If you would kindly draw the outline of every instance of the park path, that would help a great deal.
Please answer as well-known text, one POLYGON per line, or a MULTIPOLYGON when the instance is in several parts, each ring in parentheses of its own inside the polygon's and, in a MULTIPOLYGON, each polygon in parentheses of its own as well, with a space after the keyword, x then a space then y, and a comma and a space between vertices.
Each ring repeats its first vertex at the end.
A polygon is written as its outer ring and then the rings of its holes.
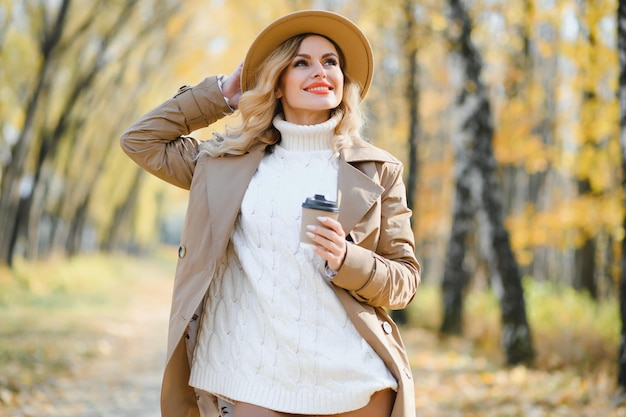
POLYGON ((78 360, 70 376, 61 377, 32 392, 20 393, 17 402, 20 408, 3 412, 0 408, 0 417, 160 417, 159 406, 160 386, 165 355, 167 328, 171 291, 171 280, 157 279, 150 281, 143 279, 141 285, 133 288, 132 303, 126 307, 99 317, 92 317, 89 325, 97 329, 96 357, 78 360))

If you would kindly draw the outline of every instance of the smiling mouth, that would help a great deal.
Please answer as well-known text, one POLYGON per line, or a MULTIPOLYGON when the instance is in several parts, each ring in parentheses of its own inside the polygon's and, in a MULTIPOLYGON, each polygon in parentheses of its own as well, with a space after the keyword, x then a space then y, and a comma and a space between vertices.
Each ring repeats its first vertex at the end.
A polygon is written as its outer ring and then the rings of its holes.
POLYGON ((323 92, 323 93, 332 91, 333 90, 332 87, 326 86, 317 86, 309 88, 308 88, 304 91, 316 93, 319 92, 323 92))

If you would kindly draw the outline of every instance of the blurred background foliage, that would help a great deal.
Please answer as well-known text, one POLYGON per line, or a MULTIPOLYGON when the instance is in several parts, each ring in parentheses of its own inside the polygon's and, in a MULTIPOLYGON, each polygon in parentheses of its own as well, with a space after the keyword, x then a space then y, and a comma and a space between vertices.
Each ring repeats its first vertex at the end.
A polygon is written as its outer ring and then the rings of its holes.
MULTIPOLYGON (((372 142, 417 167, 419 175, 413 189, 414 226, 418 255, 429 283, 441 280, 452 222, 455 158, 451 140, 457 115, 454 111, 457 83, 449 40, 461 29, 450 16, 449 3, 437 1, 381 0, 272 1, 258 4, 240 0, 19 0, 0 1, 0 261, 12 266, 16 257, 33 260, 60 254, 122 250, 148 254, 162 243, 176 244, 186 206, 186 194, 141 172, 118 148, 119 135, 132 121, 173 94, 182 84, 195 84, 205 76, 229 72, 237 66, 256 33, 270 21, 287 12, 310 7, 338 11, 358 23, 369 36, 376 54, 375 80, 366 101, 370 121, 366 133, 372 142), (410 136, 409 104, 418 103, 419 131, 410 136), (418 90, 407 94, 412 61, 417 63, 418 90), (409 158, 410 140, 420 149, 414 161, 409 158), (407 37, 408 22, 414 25, 407 37)), ((544 0, 476 0, 464 3, 473 22, 471 37, 483 60, 483 77, 491 103, 497 173, 502 184, 505 218, 515 256, 523 274, 537 281, 588 290, 599 299, 615 294, 620 271, 620 244, 624 236, 617 92, 618 66, 616 31, 616 1, 544 0), (590 286, 576 277, 581 258, 592 266, 590 286)), ((470 255, 465 260, 476 287, 488 286, 488 268, 476 241, 468 241, 470 255)), ((227 119, 196 134, 202 139, 234 120, 227 119)))
MULTIPOLYGON (((151 250, 160 241, 176 242, 187 195, 144 175, 119 151, 118 136, 134 119, 173 94, 180 85, 198 83, 204 76, 229 72, 239 63, 255 34, 269 21, 289 11, 313 6, 337 11, 358 22, 370 37, 376 56, 376 78, 366 102, 370 117, 366 136, 407 162, 408 101, 419 100, 419 178, 415 188, 414 221, 418 250, 429 279, 437 280, 441 274, 451 221, 454 157, 450 142, 454 95, 448 37, 458 29, 450 19, 446 3, 428 0, 413 4, 420 97, 406 97, 407 59, 403 31, 408 22, 401 1, 276 1, 258 6, 245 1, 99 0, 3 0, 0 4, 0 158, 2 169, 2 240, 0 255, 9 264, 15 254, 34 259, 56 252, 72 254, 87 250, 131 249, 141 252, 151 250)), ((619 243, 623 237, 618 130, 617 73, 615 1, 518 1, 478 0, 466 3, 474 23, 471 34, 484 60, 483 74, 493 109, 494 147, 505 196, 506 221, 515 255, 524 273, 538 279, 572 284, 575 266, 574 255, 590 237, 594 238, 595 279, 604 294, 612 292, 619 269, 619 243)), ((221 129, 225 120, 208 131, 221 129)), ((482 259, 476 254, 477 273, 482 259)))

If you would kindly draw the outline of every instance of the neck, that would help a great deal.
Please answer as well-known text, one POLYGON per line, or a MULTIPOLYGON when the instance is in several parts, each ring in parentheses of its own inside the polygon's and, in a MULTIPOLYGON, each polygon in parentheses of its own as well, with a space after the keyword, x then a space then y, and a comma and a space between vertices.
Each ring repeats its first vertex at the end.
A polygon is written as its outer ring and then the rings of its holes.
POLYGON ((284 109, 283 119, 291 123, 302 125, 315 125, 320 124, 326 121, 330 118, 330 110, 315 111, 297 112, 292 110, 288 112, 284 109))

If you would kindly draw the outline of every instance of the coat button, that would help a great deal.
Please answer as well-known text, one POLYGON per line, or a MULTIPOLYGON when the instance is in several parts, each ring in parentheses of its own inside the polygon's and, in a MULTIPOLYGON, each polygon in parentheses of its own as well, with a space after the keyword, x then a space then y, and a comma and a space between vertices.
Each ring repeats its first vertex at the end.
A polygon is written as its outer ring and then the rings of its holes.
POLYGON ((186 253, 186 247, 183 245, 181 245, 178 250, 178 257, 182 259, 183 258, 185 257, 186 253))
POLYGON ((393 331, 393 329, 390 323, 388 322, 384 322, 382 325, 383 330, 385 334, 391 334, 393 331))
POLYGON ((174 95, 174 97, 176 97, 185 92, 191 89, 191 86, 187 85, 184 85, 180 87, 174 95))

